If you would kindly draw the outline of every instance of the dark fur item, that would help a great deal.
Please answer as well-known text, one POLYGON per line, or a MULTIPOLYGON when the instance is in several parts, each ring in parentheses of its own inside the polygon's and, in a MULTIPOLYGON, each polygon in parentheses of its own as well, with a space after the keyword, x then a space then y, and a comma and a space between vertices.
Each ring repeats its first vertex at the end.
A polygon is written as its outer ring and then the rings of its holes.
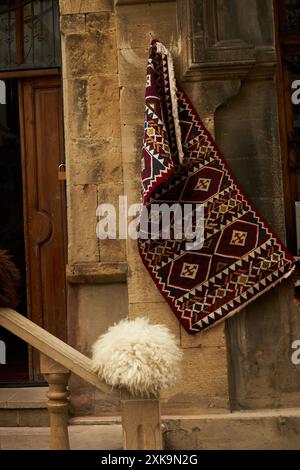
POLYGON ((15 265, 6 251, 0 249, 0 307, 5 307, 16 308, 19 301, 17 291, 19 284, 20 278, 20 274, 18 270, 15 265))

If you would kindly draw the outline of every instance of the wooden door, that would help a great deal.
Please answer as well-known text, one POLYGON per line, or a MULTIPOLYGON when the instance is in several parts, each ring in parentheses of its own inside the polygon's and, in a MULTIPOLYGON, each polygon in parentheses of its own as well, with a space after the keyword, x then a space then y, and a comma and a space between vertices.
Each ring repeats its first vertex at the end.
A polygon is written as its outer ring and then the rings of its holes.
MULTIPOLYGON (((66 282, 65 278, 66 256, 66 213, 65 186, 64 182, 58 180, 58 167, 64 161, 63 142, 61 80, 57 77, 22 79, 19 88, 20 103, 24 204, 28 300, 28 318, 63 340, 66 340, 66 282)), ((35 380, 39 379, 39 357, 34 351, 31 355, 32 371, 31 378, 35 380)))

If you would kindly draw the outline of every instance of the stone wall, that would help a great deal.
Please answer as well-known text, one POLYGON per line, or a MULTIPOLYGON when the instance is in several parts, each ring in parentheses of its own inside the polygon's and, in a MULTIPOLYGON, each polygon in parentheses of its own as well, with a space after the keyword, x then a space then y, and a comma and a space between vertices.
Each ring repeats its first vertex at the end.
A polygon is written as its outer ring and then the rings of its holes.
MULTIPOLYGON (((275 46, 273 10, 273 2, 269 0, 256 1, 252 0, 177 0, 180 43, 178 58, 178 65, 185 88, 210 131, 215 135, 216 141, 241 185, 256 207, 281 237, 285 239, 284 209, 278 119, 275 73, 277 60, 275 46)), ((298 310, 293 299, 293 288, 290 282, 285 283, 266 294, 225 323, 225 328, 228 358, 228 369, 230 409, 269 408, 293 406, 299 403, 300 389, 299 369, 290 361, 292 341, 297 338, 300 326, 298 310)))
MULTIPOLYGON (((220 325, 198 338, 189 336, 183 329, 158 291, 141 261, 134 241, 127 240, 127 259, 129 268, 128 283, 129 317, 134 318, 141 315, 147 316, 152 322, 165 323, 177 337, 183 351, 182 379, 178 385, 168 393, 163 394, 164 408, 167 412, 189 412, 194 409, 201 410, 207 409, 214 410, 228 407, 228 389, 226 347, 224 331, 224 325, 220 325)), ((158 38, 177 55, 178 53, 177 10, 176 2, 138 2, 116 1, 119 72, 121 124, 123 148, 124 189, 131 202, 138 202, 140 192, 140 152, 142 139, 145 84, 145 72, 149 44, 152 38, 158 38)))
MULTIPOLYGON (((96 235, 96 211, 98 204, 106 202, 117 203, 119 194, 123 194, 123 171, 122 167, 118 72, 116 40, 116 20, 112 1, 100 0, 96 1, 60 1, 61 22, 65 139, 67 172, 68 226, 68 330, 70 343, 85 354, 91 355, 91 346, 98 335, 106 331, 109 326, 127 316, 126 260, 125 245, 122 241, 99 240, 96 235)), ((72 397, 73 413, 77 415, 117 413, 118 393, 114 393, 111 397, 102 397, 101 393, 72 376, 72 397)))
MULTIPOLYGON (((182 381, 163 397, 163 411, 170 414, 227 412, 231 409, 284 406, 294 406, 299 399, 300 389, 299 373, 289 360, 291 341, 296 338, 299 325, 291 287, 286 284, 265 295, 231 320, 217 326, 200 336, 191 337, 180 327, 169 307, 162 298, 142 264, 134 241, 99 241, 96 236, 96 207, 101 202, 117 202, 119 195, 127 195, 130 203, 140 201, 140 153, 143 131, 145 71, 149 44, 152 38, 159 38, 174 54, 178 76, 209 130, 216 136, 217 142, 242 185, 257 206, 280 235, 284 236, 283 194, 281 179, 276 94, 274 76, 276 61, 273 32, 272 1, 236 0, 174 0, 166 1, 118 0, 70 1, 60 0, 62 39, 65 133, 67 169, 69 257, 68 262, 69 297, 69 331, 71 344, 88 354, 93 340, 112 323, 124 317, 147 316, 153 322, 165 323, 175 334, 184 352, 182 381)), ((76 379, 73 383, 73 407, 75 415, 117 413, 117 393, 104 397, 76 379)))

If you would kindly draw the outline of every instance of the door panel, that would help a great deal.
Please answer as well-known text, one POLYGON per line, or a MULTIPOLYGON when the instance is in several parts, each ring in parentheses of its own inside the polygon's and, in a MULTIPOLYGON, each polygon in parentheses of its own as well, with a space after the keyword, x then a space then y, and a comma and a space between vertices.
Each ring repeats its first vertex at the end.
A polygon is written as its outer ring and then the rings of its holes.
MULTIPOLYGON (((23 80, 20 84, 21 124, 23 139, 22 154, 23 170, 24 204, 27 266, 28 306, 28 315, 33 321, 63 340, 66 340, 66 289, 65 274, 66 258, 65 254, 66 242, 66 213, 65 186, 64 182, 58 180, 58 167, 64 160, 63 148, 61 83, 59 78, 54 77, 23 80)), ((34 352, 33 357, 33 378, 38 379, 38 358, 34 352)))

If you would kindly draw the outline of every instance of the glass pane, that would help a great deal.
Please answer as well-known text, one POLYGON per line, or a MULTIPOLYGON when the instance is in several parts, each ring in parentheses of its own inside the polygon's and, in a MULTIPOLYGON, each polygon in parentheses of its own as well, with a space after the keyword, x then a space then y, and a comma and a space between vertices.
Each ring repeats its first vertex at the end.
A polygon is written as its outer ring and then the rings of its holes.
POLYGON ((300 30, 300 0, 285 0, 286 10, 287 25, 289 30, 300 30))
POLYGON ((0 1, 0 68, 13 68, 49 66, 60 66, 60 41, 58 0, 17 0, 0 1), (23 43, 24 58, 23 63, 16 65, 16 57, 22 57, 22 37, 23 43))
POLYGON ((39 65, 60 65, 60 45, 58 13, 58 1, 49 0, 35 0, 24 5, 24 63, 30 65, 30 64, 39 65))
POLYGON ((11 8, 11 1, 1 1, 0 4, 0 67, 7 67, 15 63, 16 59, 15 23, 15 10, 11 8))

